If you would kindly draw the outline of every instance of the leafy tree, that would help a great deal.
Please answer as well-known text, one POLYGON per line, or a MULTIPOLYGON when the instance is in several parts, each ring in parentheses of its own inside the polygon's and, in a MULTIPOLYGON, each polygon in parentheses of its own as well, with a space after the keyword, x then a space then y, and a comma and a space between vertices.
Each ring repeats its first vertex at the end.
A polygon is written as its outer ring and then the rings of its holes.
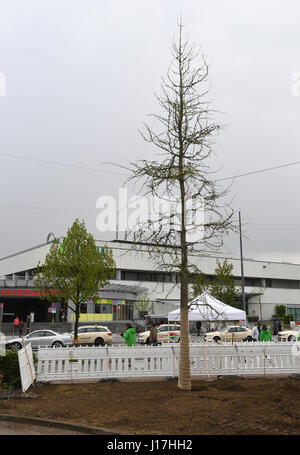
POLYGON ((210 291, 211 295, 226 304, 233 306, 235 305, 235 300, 237 296, 237 291, 235 287, 234 278, 232 273, 233 265, 229 263, 225 260, 222 265, 217 259, 217 267, 215 270, 215 276, 216 280, 211 283, 210 287, 210 291))
POLYGON ((227 259, 222 263, 217 259, 217 267, 215 270, 215 276, 213 280, 209 279, 205 274, 201 273, 195 275, 194 284, 194 298, 206 292, 208 293, 217 299, 228 305, 235 306, 235 300, 237 296, 237 291, 235 287, 234 277, 232 273, 233 265, 228 263, 227 259))
POLYGON ((135 302, 134 305, 135 309, 139 312, 140 315, 144 315, 148 313, 152 308, 152 301, 151 303, 147 294, 144 294, 143 297, 141 297, 139 301, 135 302))
POLYGON ((99 252, 97 249, 94 238, 91 234, 87 232, 84 221, 80 222, 77 218, 68 230, 67 235, 61 244, 57 238, 52 242, 49 253, 46 256, 44 264, 38 263, 37 269, 34 281, 35 287, 41 291, 42 298, 51 301, 55 300, 54 290, 58 290, 63 295, 66 302, 72 301, 73 305, 68 304, 68 306, 75 314, 74 340, 76 345, 77 338, 79 318, 81 304, 86 302, 89 299, 94 299, 98 296, 99 288, 109 283, 115 272, 115 262, 113 258, 112 251, 106 246, 99 252))
POLYGON ((284 305, 279 305, 275 306, 275 317, 284 318, 285 315, 286 317, 286 306, 284 305))

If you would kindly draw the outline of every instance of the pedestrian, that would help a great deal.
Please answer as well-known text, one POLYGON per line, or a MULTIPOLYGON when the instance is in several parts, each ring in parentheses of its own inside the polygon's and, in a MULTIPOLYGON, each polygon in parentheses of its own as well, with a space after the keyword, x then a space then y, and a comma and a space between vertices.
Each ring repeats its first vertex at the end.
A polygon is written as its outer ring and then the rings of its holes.
POLYGON ((196 324, 197 336, 200 336, 201 327, 202 325, 201 321, 196 321, 196 324))
POLYGON ((279 320, 277 327, 278 334, 280 331, 281 333, 282 327, 281 320, 279 320))
POLYGON ((59 322, 63 322, 64 316, 64 314, 63 309, 60 309, 59 314, 59 322))
POLYGON ((272 341, 272 336, 270 331, 264 323, 260 332, 259 341, 268 342, 268 341, 272 341))
POLYGON ((125 333, 121 333, 120 336, 122 336, 125 340, 126 346, 130 347, 136 344, 136 329, 131 326, 131 324, 126 324, 126 329, 125 333))
POLYGON ((19 324, 19 319, 17 315, 16 316, 13 322, 13 334, 15 334, 17 332, 19 324))
POLYGON ((157 333, 156 326, 152 324, 150 326, 150 344, 154 346, 156 346, 158 345, 157 340, 157 333))
POLYGON ((259 322, 258 322, 256 326, 253 327, 251 335, 252 337, 252 341, 258 341, 259 339, 260 332, 260 328, 261 326, 259 322))
POLYGON ((24 323, 23 319, 21 318, 20 317, 18 328, 19 333, 19 337, 22 337, 23 333, 23 329, 25 324, 24 323))
POLYGON ((276 335, 278 334, 278 327, 275 320, 273 322, 273 334, 276 335))

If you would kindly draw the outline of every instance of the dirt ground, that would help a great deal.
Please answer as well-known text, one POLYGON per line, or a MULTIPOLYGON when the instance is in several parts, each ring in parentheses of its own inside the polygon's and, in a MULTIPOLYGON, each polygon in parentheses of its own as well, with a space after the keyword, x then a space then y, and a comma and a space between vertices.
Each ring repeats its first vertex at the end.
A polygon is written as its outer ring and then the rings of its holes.
POLYGON ((22 399, 0 400, 0 413, 19 415, 66 421, 79 424, 95 426, 133 435, 151 434, 164 435, 212 435, 235 434, 243 435, 262 434, 284 434, 291 435, 300 433, 300 378, 272 378, 264 379, 222 378, 208 381, 202 380, 194 380, 191 393, 177 389, 177 381, 143 382, 110 382, 62 385, 45 385, 32 391, 38 394, 38 398, 22 399))

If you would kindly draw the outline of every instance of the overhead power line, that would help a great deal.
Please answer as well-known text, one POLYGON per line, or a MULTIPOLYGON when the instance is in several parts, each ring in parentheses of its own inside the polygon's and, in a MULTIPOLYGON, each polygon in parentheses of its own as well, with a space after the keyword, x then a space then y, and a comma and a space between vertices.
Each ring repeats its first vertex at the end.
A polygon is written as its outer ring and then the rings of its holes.
MULTIPOLYGON (((50 160, 46 160, 24 156, 6 153, 0 152, 0 156, 30 161, 45 164, 72 168, 84 170, 94 172, 98 172, 108 174, 113 174, 125 176, 126 174, 121 172, 105 170, 97 168, 78 165, 70 163, 66 163, 50 160)), ((289 163, 262 169, 248 172, 220 179, 214 180, 217 182, 229 180, 256 174, 267 172, 278 169, 291 166, 300 164, 300 161, 299 161, 289 163)), ((102 164, 108 164, 107 162, 102 164)))
POLYGON ((5 153, 0 153, 0 156, 2 156, 11 158, 24 160, 36 162, 44 164, 73 168, 83 170, 108 174, 113 174, 122 175, 124 176, 125 174, 120 172, 114 171, 110 171, 106 169, 101 169, 77 165, 69 163, 65 163, 48 160, 39 159, 35 158, 17 155, 5 153))
POLYGON ((242 177, 256 174, 271 171, 277 169, 295 165, 300 164, 300 161, 296 161, 296 162, 289 163, 272 167, 250 172, 244 173, 229 177, 216 180, 216 182, 224 181, 227 180, 231 180, 233 179, 242 177))

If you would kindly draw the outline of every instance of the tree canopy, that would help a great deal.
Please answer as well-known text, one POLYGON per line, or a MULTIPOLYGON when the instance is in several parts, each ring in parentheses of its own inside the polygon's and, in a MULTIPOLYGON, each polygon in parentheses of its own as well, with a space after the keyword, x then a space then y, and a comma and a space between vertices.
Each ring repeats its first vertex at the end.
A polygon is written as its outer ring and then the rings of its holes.
POLYGON ((84 221, 80 222, 77 218, 61 243, 60 239, 54 239, 43 264, 39 262, 37 268, 34 282, 37 289, 44 292, 44 298, 52 302, 55 298, 51 290, 58 290, 63 295, 66 302, 72 301, 74 306, 68 305, 71 310, 75 312, 76 316, 75 321, 75 340, 77 337, 77 331, 81 304, 87 302, 88 299, 98 298, 99 288, 105 286, 114 275, 115 271, 115 263, 112 252, 107 246, 103 247, 101 252, 98 250, 93 235, 87 232, 84 221))

